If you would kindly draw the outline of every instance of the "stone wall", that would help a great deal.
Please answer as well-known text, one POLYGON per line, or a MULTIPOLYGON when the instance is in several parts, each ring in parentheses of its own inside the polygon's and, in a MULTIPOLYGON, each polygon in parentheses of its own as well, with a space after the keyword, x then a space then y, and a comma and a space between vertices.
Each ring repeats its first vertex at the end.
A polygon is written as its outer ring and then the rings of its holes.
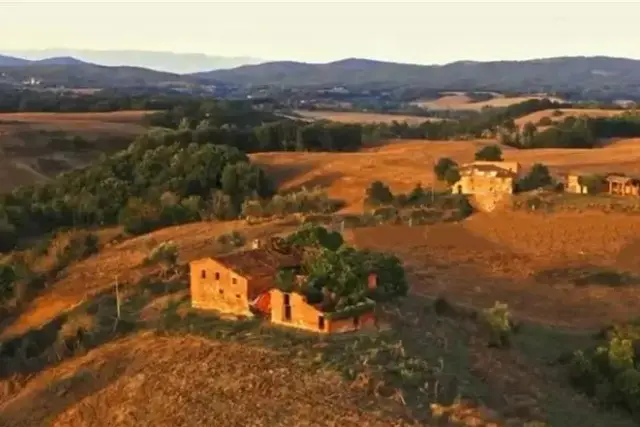
POLYGON ((192 306, 201 309, 213 310, 238 315, 250 315, 248 293, 248 283, 247 279, 231 271, 224 266, 211 259, 204 259, 190 262, 190 279, 192 306))

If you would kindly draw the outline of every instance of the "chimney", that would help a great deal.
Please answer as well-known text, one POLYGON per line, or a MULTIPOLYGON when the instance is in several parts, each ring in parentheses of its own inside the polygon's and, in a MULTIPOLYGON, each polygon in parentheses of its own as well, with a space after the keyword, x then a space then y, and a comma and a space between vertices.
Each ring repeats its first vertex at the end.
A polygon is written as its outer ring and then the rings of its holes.
POLYGON ((377 287, 377 274, 373 273, 370 273, 368 277, 368 286, 369 290, 375 290, 377 287))
POLYGON ((252 249, 259 249, 261 247, 261 243, 259 239, 254 239, 252 242, 252 249))

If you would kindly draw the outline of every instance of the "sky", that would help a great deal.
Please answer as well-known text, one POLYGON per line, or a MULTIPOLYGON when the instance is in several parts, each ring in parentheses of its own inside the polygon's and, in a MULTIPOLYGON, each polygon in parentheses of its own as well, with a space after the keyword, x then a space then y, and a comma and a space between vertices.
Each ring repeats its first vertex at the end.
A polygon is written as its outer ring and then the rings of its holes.
POLYGON ((232 57, 247 56, 270 60, 293 60, 309 62, 325 62, 353 57, 425 64, 440 64, 460 60, 497 60, 524 59, 559 56, 602 55, 640 59, 640 45, 636 29, 640 18, 640 2, 539 1, 534 3, 521 1, 499 2, 461 1, 431 2, 323 1, 270 2, 262 1, 207 2, 119 1, 102 2, 89 0, 63 2, 22 0, 0 1, 0 53, 12 50, 59 48, 110 50, 143 50, 200 53, 232 57))

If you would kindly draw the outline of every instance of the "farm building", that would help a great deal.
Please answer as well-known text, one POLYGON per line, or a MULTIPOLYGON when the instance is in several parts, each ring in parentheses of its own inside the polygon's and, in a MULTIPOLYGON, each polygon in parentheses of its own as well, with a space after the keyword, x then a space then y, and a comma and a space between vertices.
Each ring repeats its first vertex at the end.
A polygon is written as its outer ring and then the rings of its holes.
POLYGON ((608 185, 608 191, 610 194, 632 196, 640 196, 640 179, 635 178, 621 175, 611 175, 606 178, 608 185))
POLYGON ((251 305, 263 294, 275 286, 274 280, 279 269, 299 267, 301 261, 300 257, 292 252, 279 251, 272 247, 268 246, 216 257, 208 257, 192 261, 190 265, 190 282, 192 302, 193 307, 201 309, 209 309, 236 315, 252 315, 251 305))
POLYGON ((585 194, 589 193, 588 187, 583 182, 583 176, 576 174, 569 174, 566 179, 565 190, 566 192, 580 194, 585 194))
POLYGON ((512 194, 514 190, 514 186, 521 170, 520 165, 516 162, 498 162, 479 161, 463 165, 460 169, 460 180, 451 186, 453 193, 460 194, 512 194))
POLYGON ((366 300, 343 310, 329 311, 324 310, 321 303, 314 304, 309 302, 307 297, 297 292, 284 292, 276 287, 270 291, 271 315, 271 323, 326 334, 348 332, 366 329, 373 329, 377 326, 374 311, 375 305, 372 300, 366 300))

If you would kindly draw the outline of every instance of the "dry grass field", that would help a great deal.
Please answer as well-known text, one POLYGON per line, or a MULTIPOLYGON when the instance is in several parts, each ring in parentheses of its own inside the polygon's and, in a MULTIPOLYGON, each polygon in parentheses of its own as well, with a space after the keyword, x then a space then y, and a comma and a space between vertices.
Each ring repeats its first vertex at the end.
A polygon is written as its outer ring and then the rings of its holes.
POLYGON ((475 101, 469 96, 462 92, 453 92, 445 94, 439 98, 434 100, 427 100, 414 102, 413 104, 424 108, 435 110, 480 110, 486 107, 492 107, 496 108, 505 107, 532 99, 537 99, 548 98, 557 102, 562 102, 560 98, 550 97, 543 94, 536 96, 507 97, 501 94, 495 93, 490 93, 495 97, 486 101, 475 101))
POLYGON ((0 425, 16 427, 52 426, 103 427, 120 426, 262 426, 266 427, 289 426, 412 426, 371 407, 380 405, 364 390, 351 387, 335 372, 313 370, 302 360, 292 359, 281 353, 259 347, 212 341, 194 337, 158 337, 150 333, 142 333, 106 345, 96 350, 36 375, 14 398, 0 404, 0 425))
POLYGON ((558 109, 563 114, 555 117, 553 113, 557 110, 548 110, 538 111, 519 118, 515 121, 518 126, 522 126, 529 122, 536 124, 543 118, 550 117, 553 123, 564 120, 567 117, 577 117, 584 116, 596 118, 601 117, 614 117, 625 112, 622 110, 588 109, 558 109))
POLYGON ((349 112, 315 111, 309 111, 297 110, 296 113, 303 117, 315 120, 328 120, 345 123, 363 123, 367 124, 374 123, 390 123, 394 121, 401 122, 406 122, 412 125, 420 124, 427 121, 440 119, 426 117, 405 115, 385 114, 371 113, 349 112))
MULTIPOLYGON (((318 185, 327 187, 330 196, 347 201, 346 212, 361 211, 365 190, 373 180, 381 180, 389 184, 393 191, 409 191, 419 182, 426 186, 434 184, 433 166, 440 157, 450 157, 460 163, 473 161, 474 153, 480 147, 493 142, 487 141, 395 141, 356 153, 266 153, 254 154, 250 157, 274 176, 283 188, 295 188, 305 185, 310 187, 318 185)), ((519 150, 503 146, 504 159, 508 161, 517 161, 528 167, 537 162, 547 164, 553 173, 564 173, 572 171, 640 173, 640 139, 628 139, 609 144, 606 148, 592 150, 586 149, 567 150, 560 149, 519 150)))
POLYGON ((123 111, 102 113, 0 113, 0 192, 8 191, 16 186, 47 181, 52 176, 62 171, 85 165, 97 156, 97 152, 109 151, 109 146, 100 146, 86 152, 62 152, 50 149, 47 145, 51 138, 58 137, 70 138, 78 136, 88 141, 96 141, 100 144, 108 144, 108 140, 128 139, 146 131, 140 120, 150 111, 123 111))

